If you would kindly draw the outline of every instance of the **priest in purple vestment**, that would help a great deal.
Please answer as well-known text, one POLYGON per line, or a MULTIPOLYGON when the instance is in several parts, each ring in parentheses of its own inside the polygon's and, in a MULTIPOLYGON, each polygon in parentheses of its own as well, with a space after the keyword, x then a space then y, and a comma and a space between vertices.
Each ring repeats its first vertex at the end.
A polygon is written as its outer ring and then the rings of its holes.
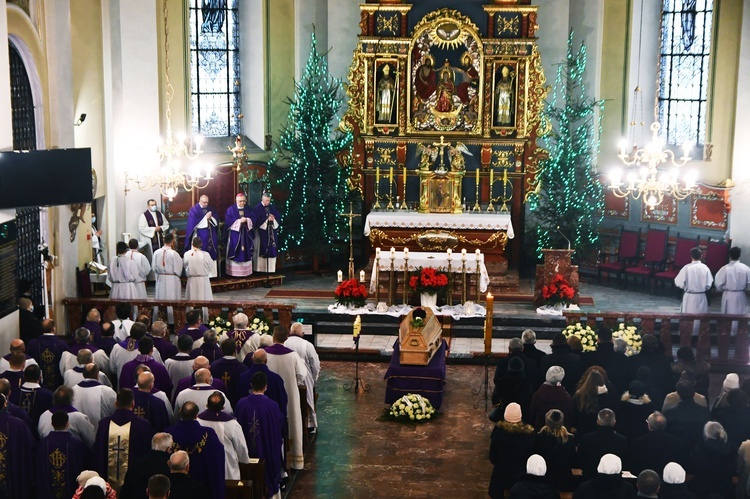
POLYGON ((275 273, 276 269, 276 262, 278 243, 278 231, 281 217, 278 211, 271 203, 271 198, 269 193, 263 193, 261 201, 253 210, 251 217, 254 221, 260 243, 258 255, 257 272, 275 273))
POLYGON ((265 484, 268 488, 268 497, 272 496, 278 492, 281 482, 283 429, 285 425, 285 418, 275 402, 264 395, 267 384, 266 374, 262 372, 256 372, 251 379, 252 392, 238 403, 236 414, 238 422, 242 425, 248 447, 248 453, 251 458, 260 458, 265 460, 265 484))
POLYGON ((5 396, 0 393, 0 489, 5 488, 7 497, 25 499, 31 497, 32 488, 29 486, 33 479, 33 464, 35 440, 28 426, 21 420, 13 416, 5 409, 7 401, 5 396))
POLYGON ((225 227, 228 235, 227 244, 226 271, 228 275, 236 277, 244 277, 252 274, 252 258, 254 245, 253 241, 254 237, 253 233, 254 223, 251 212, 246 206, 246 195, 240 192, 236 196, 236 203, 227 208, 225 216, 225 227))
POLYGON ((133 390, 124 388, 118 391, 114 414, 103 419, 99 423, 94 446, 94 467, 98 474, 103 478, 118 492, 122 486, 129 465, 144 456, 151 449, 151 440, 155 432, 148 421, 133 414, 134 402, 133 390))
POLYGON ((286 418, 287 402, 287 396, 283 380, 279 375, 270 370, 267 366, 267 355, 264 349, 258 349, 252 356, 245 360, 252 359, 252 363, 246 372, 241 375, 238 383, 237 390, 240 399, 246 396, 250 393, 252 376, 258 372, 263 372, 267 378, 267 387, 264 394, 269 398, 275 401, 286 418))
MULTIPOLYGON (((218 256, 218 248, 219 244, 218 233, 218 224, 217 220, 214 216, 215 210, 209 206, 209 198, 205 195, 201 195, 198 203, 189 210, 186 228, 185 247, 186 252, 191 250, 193 237, 198 237, 203 241, 202 250, 208 252, 215 263, 218 256)), ((216 277, 215 268, 210 277, 216 277)))
POLYGON ((42 323, 42 335, 30 341, 27 350, 28 355, 35 359, 43 373, 44 377, 43 382, 46 388, 53 390, 63 383, 63 377, 60 368, 60 361, 64 352, 68 350, 68 345, 64 340, 57 336, 55 322, 50 319, 45 319, 42 323))
POLYGON ((63 411, 58 411, 52 415, 52 425, 54 430, 40 441, 36 450, 36 470, 37 498, 67 498, 72 497, 78 487, 77 476, 89 466, 91 458, 90 452, 83 442, 76 437, 68 430, 69 424, 69 415, 63 411))
POLYGON ((134 392, 134 404, 133 413, 138 416, 148 420, 155 432, 161 432, 170 425, 171 419, 171 414, 166 406, 166 402, 152 393, 154 386, 154 375, 150 372, 142 372, 138 377, 137 389, 134 392))
POLYGON ((53 397, 52 392, 40 385, 40 368, 36 365, 29 365, 24 371, 23 383, 18 390, 11 392, 11 400, 17 395, 16 405, 28 414, 33 424, 33 428, 37 427, 40 416, 49 409, 51 408, 53 397))
POLYGON ((179 409, 180 421, 165 431, 173 436, 174 444, 174 450, 184 450, 190 455, 190 476, 204 485, 213 499, 223 499, 225 495, 225 453, 223 445, 213 428, 203 426, 196 420, 200 410, 195 403, 188 401, 179 409))
POLYGON ((138 344, 138 348, 139 354, 132 360, 125 363, 122 368, 118 380, 121 388, 131 388, 135 386, 137 381, 135 375, 137 367, 142 364, 147 366, 155 376, 155 385, 157 389, 171 395, 173 387, 169 373, 166 369, 163 364, 154 359, 153 355, 154 349, 153 339, 148 336, 141 338, 138 344))
POLYGON ((235 406, 239 398, 247 394, 238 395, 237 389, 240 377, 248 368, 236 359, 235 355, 235 341, 231 338, 227 338, 222 342, 221 347, 223 357, 211 363, 210 370, 213 378, 218 378, 224 381, 227 390, 226 393, 232 405, 235 406))

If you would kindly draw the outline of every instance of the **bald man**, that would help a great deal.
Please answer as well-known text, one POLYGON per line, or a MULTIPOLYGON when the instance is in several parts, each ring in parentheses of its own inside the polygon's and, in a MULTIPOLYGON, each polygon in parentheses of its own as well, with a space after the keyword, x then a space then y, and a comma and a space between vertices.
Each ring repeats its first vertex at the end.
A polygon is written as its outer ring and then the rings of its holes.
POLYGON ((267 367, 267 355, 264 349, 260 349, 255 351, 249 359, 252 359, 252 363, 247 371, 241 375, 238 383, 237 392, 240 400, 250 394, 253 374, 257 372, 264 372, 267 378, 267 387, 265 395, 276 402, 286 418, 287 400, 287 396, 282 378, 267 367))
POLYGON ((233 407, 223 391, 217 390, 213 387, 212 383, 213 379, 210 370, 206 368, 200 368, 195 373, 195 384, 192 386, 180 392, 177 396, 175 403, 175 415, 179 412, 179 408, 183 406, 186 402, 194 402, 200 408, 206 408, 208 400, 211 394, 218 391, 223 395, 226 401, 222 411, 230 415, 233 415, 233 407))
POLYGON ((22 371, 29 365, 39 365, 32 357, 25 355, 26 347, 24 342, 20 339, 13 339, 10 344, 10 353, 0 358, 0 375, 5 371, 11 370, 10 365, 10 359, 14 352, 19 352, 23 355, 25 362, 23 366, 20 370, 22 371))
POLYGON ((169 426, 172 416, 171 406, 168 407, 164 400, 150 393, 154 386, 154 376, 152 372, 144 371, 138 375, 137 382, 137 390, 134 391, 134 401, 135 405, 133 410, 134 414, 149 421, 155 431, 160 432, 169 426))
POLYGON ((108 386, 101 384, 98 380, 100 371, 97 365, 93 363, 89 363, 84 367, 83 374, 84 379, 72 387, 74 393, 73 406, 79 411, 88 416, 94 427, 97 427, 100 420, 112 415, 115 409, 116 394, 113 389, 108 386))
MULTIPOLYGON (((173 400, 175 400, 179 393, 188 388, 196 384, 196 379, 195 374, 200 369, 210 369, 210 362, 205 356, 199 356, 194 359, 192 366, 194 372, 189 376, 181 378, 174 393, 173 400)), ((212 386, 216 389, 224 393, 228 392, 227 391, 225 383, 219 379, 212 379, 212 386)))

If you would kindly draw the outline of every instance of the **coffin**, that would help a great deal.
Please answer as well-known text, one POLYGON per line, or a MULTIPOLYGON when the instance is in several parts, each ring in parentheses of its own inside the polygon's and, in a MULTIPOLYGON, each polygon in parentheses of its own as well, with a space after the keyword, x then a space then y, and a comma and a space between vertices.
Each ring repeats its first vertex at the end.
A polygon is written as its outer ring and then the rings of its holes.
POLYGON ((411 311, 402 321, 399 328, 400 360, 401 365, 428 365, 430 361, 441 345, 442 339, 442 325, 430 308, 424 309, 417 308, 411 311), (415 328, 412 324, 415 312, 418 316, 424 312, 424 326, 415 328))

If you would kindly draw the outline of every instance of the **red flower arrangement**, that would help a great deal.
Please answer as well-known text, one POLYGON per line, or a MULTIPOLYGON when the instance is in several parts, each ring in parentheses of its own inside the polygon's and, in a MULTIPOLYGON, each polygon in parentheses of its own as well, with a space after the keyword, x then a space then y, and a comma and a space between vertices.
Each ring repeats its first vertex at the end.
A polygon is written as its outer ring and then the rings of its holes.
POLYGON ((542 295, 547 305, 555 305, 560 304, 569 305, 572 301, 575 295, 575 291, 561 274, 556 274, 551 283, 542 287, 542 295))
POLYGON ((337 303, 348 306, 349 305, 353 305, 357 307, 361 307, 365 305, 368 294, 367 288, 356 279, 349 279, 336 286, 335 295, 337 303))
POLYGON ((420 268, 417 269, 415 274, 410 277, 409 283, 409 287, 417 292, 421 293, 436 294, 444 290, 448 285, 448 278, 447 274, 440 272, 434 268, 430 267, 420 268))

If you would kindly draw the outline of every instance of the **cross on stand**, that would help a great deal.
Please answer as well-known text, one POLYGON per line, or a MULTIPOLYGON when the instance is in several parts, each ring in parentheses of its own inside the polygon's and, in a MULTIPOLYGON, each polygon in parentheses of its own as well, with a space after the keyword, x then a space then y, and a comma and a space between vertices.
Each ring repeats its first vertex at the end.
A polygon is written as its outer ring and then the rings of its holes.
POLYGON ((350 210, 348 214, 347 213, 339 214, 339 216, 348 218, 349 230, 349 259, 348 278, 351 279, 355 278, 354 264, 353 253, 353 241, 352 236, 353 218, 361 216, 362 215, 353 213, 352 203, 350 203, 350 210))

